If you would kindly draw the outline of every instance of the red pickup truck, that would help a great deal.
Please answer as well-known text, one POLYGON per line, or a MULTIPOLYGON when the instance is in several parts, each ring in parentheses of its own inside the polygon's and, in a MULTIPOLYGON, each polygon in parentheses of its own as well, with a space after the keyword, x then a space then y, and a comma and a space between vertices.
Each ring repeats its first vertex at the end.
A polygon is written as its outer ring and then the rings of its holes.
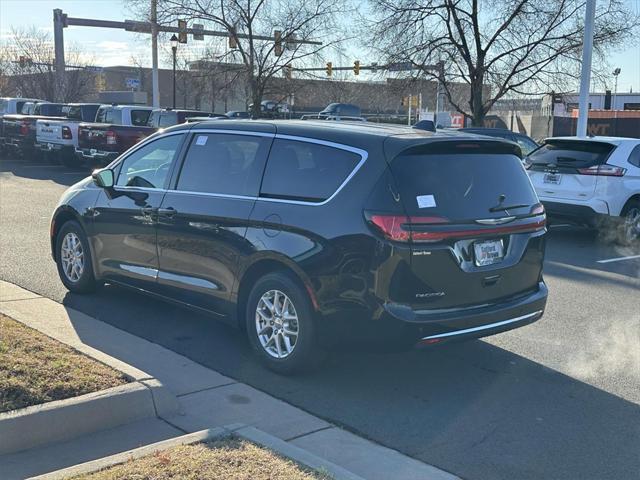
POLYGON ((78 146, 75 151, 79 160, 90 163, 105 165, 109 163, 142 139, 155 132, 158 128, 147 126, 153 108, 144 106, 108 105, 103 105, 98 109, 95 123, 80 123, 78 129, 78 146))
POLYGON ((36 133, 36 121, 39 119, 60 119, 64 118, 63 111, 64 104, 43 102, 38 103, 30 102, 26 102, 23 106, 20 114, 4 115, 2 120, 3 124, 4 148, 13 153, 26 158, 32 157, 35 153, 36 133))

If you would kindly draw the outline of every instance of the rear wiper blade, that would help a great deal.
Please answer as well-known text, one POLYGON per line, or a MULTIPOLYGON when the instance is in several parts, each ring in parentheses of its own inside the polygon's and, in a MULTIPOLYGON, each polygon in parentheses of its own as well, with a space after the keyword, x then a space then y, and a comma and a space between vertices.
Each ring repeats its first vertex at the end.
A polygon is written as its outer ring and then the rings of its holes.
POLYGON ((506 206, 500 205, 493 207, 492 207, 488 210, 491 212, 503 211, 520 208, 529 207, 531 206, 527 204, 515 204, 517 205, 512 205, 506 206))

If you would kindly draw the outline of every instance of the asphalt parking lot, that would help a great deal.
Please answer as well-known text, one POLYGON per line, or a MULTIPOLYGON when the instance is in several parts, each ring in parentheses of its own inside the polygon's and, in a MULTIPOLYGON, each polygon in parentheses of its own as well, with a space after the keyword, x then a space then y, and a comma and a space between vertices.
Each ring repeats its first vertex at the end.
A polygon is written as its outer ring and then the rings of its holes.
POLYGON ((49 252, 48 221, 59 196, 67 187, 87 175, 86 171, 71 171, 61 166, 16 160, 0 160, 0 277, 157 343, 371 439, 467 479, 603 479, 637 479, 640 466, 640 247, 620 247, 589 231, 561 226, 551 228, 544 271, 550 294, 546 315, 538 323, 497 336, 439 349, 395 354, 348 352, 334 353, 323 369, 308 376, 284 378, 265 370, 253 359, 241 333, 210 318, 109 285, 90 296, 70 295, 61 284, 49 252))

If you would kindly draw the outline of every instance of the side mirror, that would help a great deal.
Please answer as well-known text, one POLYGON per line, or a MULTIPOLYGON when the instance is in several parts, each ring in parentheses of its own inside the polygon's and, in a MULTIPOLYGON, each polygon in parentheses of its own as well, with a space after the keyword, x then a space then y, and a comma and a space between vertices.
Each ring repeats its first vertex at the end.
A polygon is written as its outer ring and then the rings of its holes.
POLYGON ((108 189, 114 187, 114 174, 113 170, 106 168, 102 169, 96 170, 92 173, 93 180, 96 185, 102 188, 108 189))

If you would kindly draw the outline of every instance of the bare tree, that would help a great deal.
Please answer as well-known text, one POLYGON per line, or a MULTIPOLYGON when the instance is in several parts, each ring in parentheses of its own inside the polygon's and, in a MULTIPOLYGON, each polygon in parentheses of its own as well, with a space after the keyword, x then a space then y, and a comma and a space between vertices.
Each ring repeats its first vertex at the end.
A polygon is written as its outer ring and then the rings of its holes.
POLYGON ((73 45, 66 50, 66 62, 70 65, 81 68, 71 68, 65 71, 64 82, 60 87, 60 94, 56 95, 57 87, 54 68, 55 53, 50 34, 35 27, 13 29, 9 40, 0 47, 2 60, 2 75, 5 79, 6 88, 11 88, 17 93, 24 96, 43 99, 52 101, 56 98, 64 102, 78 101, 93 89, 93 74, 83 68, 89 64, 81 51, 73 45))
POLYGON ((223 59, 228 63, 240 63, 243 67, 252 106, 252 115, 256 117, 260 116, 260 105, 268 85, 271 79, 282 75, 287 65, 298 64, 317 58, 322 50, 337 45, 342 39, 335 38, 336 26, 342 13, 347 10, 346 3, 342 0, 306 0, 302 2, 293 2, 286 0, 232 0, 228 1, 210 0, 159 0, 158 7, 164 21, 173 21, 178 19, 199 20, 209 26, 229 32, 230 41, 236 47, 230 49, 223 59), (274 36, 274 30, 280 30, 282 52, 277 51, 276 42, 260 40, 255 36, 274 36), (299 42, 307 40, 322 41, 323 45, 304 45, 299 42))
MULTIPOLYGON (((578 76, 583 36, 584 0, 370 0, 371 11, 377 13, 370 25, 370 41, 374 49, 385 54, 390 61, 411 62, 423 76, 438 80, 443 87, 443 93, 454 109, 472 119, 473 125, 482 125, 485 116, 496 100, 508 95, 547 91, 570 84, 578 76), (444 61, 444 69, 435 71, 424 68, 444 61), (468 93, 461 91, 463 85, 468 93)), ((608 50, 634 38, 639 24, 639 19, 622 0, 602 0, 598 2, 594 41, 596 55, 603 59, 608 50)))

